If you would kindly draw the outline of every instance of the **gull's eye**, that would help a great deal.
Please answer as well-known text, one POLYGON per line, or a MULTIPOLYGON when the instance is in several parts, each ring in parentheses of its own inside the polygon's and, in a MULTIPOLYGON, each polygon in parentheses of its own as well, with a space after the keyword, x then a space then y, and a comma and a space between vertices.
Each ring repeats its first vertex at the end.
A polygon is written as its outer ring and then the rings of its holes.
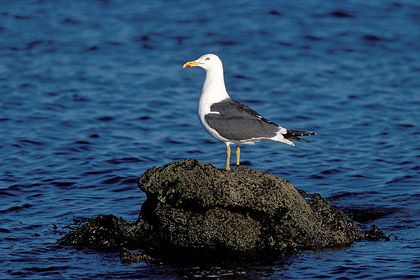
POLYGON ((208 58, 205 58, 205 60, 210 60, 210 57, 206 57, 208 58))

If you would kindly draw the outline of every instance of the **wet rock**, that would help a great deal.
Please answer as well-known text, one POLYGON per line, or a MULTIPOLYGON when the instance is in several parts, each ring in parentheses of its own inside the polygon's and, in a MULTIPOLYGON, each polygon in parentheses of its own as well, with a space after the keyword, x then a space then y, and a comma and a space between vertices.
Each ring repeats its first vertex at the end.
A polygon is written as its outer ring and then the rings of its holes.
POLYGON ((137 247, 139 243, 138 236, 138 224, 134 222, 129 222, 117 217, 113 215, 102 215, 90 218, 82 225, 77 227, 58 241, 59 244, 77 247, 87 247, 96 249, 101 251, 116 252, 124 247, 137 247))
POLYGON ((390 241, 390 237, 385 235, 385 233, 379 229, 376 225, 372 225, 370 230, 366 231, 364 235, 365 239, 370 240, 377 240, 382 239, 386 241, 390 241))
POLYGON ((120 258, 122 262, 126 263, 141 262, 149 262, 147 263, 153 262, 157 262, 157 260, 151 256, 143 252, 133 252, 124 247, 123 247, 119 255, 120 258))
POLYGON ((174 162, 161 168, 153 168, 146 171, 140 179, 138 185, 147 195, 147 200, 144 204, 138 221, 141 225, 141 231, 148 249, 167 248, 173 247, 180 248, 224 249, 238 251, 267 249, 281 251, 340 246, 349 244, 364 237, 364 233, 339 210, 331 206, 318 194, 308 195, 299 191, 288 181, 271 174, 245 167, 239 167, 229 171, 217 169, 209 164, 191 160, 183 160, 179 162, 174 162))
MULTIPOLYGON (((111 215, 92 218, 86 224, 77 228, 58 241, 60 244, 87 247, 110 251, 120 251, 123 247, 131 249, 139 248, 147 251, 179 253, 189 251, 238 252, 267 250, 281 253, 307 249, 341 246, 366 238, 376 240, 384 235, 378 228, 365 232, 359 229, 343 212, 331 206, 318 194, 308 194, 297 190, 289 181, 271 174, 245 167, 238 167, 230 171, 218 169, 207 163, 202 163, 195 160, 184 160, 177 162, 173 162, 160 168, 153 167, 145 172, 137 183, 146 194, 147 198, 142 207, 138 220, 134 222, 128 222, 111 215)), ((123 261, 150 261, 153 259, 142 253, 131 253, 125 248, 120 255, 123 261)))

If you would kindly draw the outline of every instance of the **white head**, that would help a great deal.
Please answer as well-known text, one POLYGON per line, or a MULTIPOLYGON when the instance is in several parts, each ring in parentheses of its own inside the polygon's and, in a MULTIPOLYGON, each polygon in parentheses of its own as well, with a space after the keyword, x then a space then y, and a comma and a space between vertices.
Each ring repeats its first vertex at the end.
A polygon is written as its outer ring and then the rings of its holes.
MULTIPOLYGON (((197 60, 188 62, 184 64, 183 68, 187 68, 194 67, 198 66, 206 70, 206 78, 203 87, 202 91, 202 95, 200 99, 200 103, 199 108, 201 108, 210 104, 218 102, 227 98, 229 98, 225 85, 224 80, 223 67, 222 62, 218 56, 214 54, 207 54, 202 56, 197 60)), ((210 110, 210 106, 206 109, 210 110)), ((202 111, 203 109, 198 109, 200 110, 202 111)))
POLYGON ((217 70, 223 69, 223 67, 222 62, 218 56, 214 54, 204 54, 206 55, 202 55, 198 60, 188 62, 184 64, 183 68, 186 68, 198 66, 206 70, 207 71, 214 69, 219 69, 217 70))

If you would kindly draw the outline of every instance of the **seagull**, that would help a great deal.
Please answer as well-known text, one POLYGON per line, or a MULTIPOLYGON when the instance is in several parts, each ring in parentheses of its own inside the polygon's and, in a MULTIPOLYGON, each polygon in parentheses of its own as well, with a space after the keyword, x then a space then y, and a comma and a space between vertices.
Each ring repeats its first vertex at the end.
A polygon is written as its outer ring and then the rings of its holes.
POLYGON ((223 65, 221 60, 216 54, 205 54, 198 59, 184 64, 182 68, 201 67, 206 71, 206 76, 199 102, 198 111, 199 118, 203 126, 208 133, 215 138, 225 143, 227 147, 227 153, 226 170, 230 170, 230 157, 231 153, 230 144, 236 144, 236 166, 240 166, 240 150, 239 145, 244 144, 253 145, 262 140, 270 140, 284 143, 293 146, 295 145, 292 141, 310 142, 297 136, 304 136, 315 135, 315 132, 287 129, 268 120, 246 105, 232 99, 229 95, 226 89, 224 79, 223 65))

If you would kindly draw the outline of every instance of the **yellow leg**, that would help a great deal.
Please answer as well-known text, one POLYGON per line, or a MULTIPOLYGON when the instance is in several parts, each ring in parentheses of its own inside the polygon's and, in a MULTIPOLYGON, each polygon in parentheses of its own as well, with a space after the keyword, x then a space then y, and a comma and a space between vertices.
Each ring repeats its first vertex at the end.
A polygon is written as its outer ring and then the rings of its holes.
POLYGON ((236 162, 236 166, 239 166, 240 164, 240 150, 239 146, 237 146, 236 153, 237 161, 236 162))
POLYGON ((227 145, 227 159, 226 166, 226 170, 230 170, 230 166, 229 165, 230 160, 231 150, 229 145, 227 145))

